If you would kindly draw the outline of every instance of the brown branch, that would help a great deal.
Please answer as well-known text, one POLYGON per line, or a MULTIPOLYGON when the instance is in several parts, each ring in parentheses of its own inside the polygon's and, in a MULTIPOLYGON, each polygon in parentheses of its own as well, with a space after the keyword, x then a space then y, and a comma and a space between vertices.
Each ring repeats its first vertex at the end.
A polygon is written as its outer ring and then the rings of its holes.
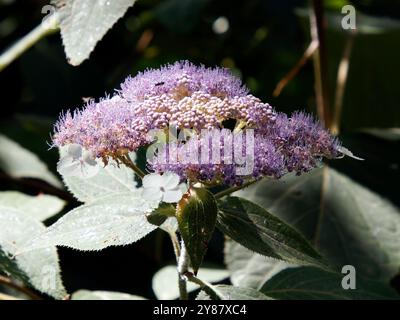
POLYGON ((314 55, 315 90, 316 91, 317 113, 321 121, 328 127, 330 123, 330 113, 329 102, 328 65, 326 44, 324 11, 323 0, 312 0, 312 9, 310 12, 310 24, 312 41, 318 41, 319 46, 314 55))
POLYGON ((309 45, 305 51, 302 56, 297 62, 293 68, 279 81, 275 88, 273 92, 273 97, 278 97, 281 93, 282 91, 287 85, 299 72, 302 68, 313 55, 317 49, 318 47, 318 41, 313 40, 309 45))
POLYGON ((0 275, 0 284, 4 285, 23 293, 29 297, 33 300, 42 300, 42 298, 38 295, 32 291, 28 288, 15 283, 11 281, 12 280, 8 278, 0 275))
POLYGON ((18 298, 10 295, 5 294, 0 292, 0 302, 1 300, 5 301, 16 300, 22 300, 18 298))
POLYGON ((335 97, 333 113, 333 117, 332 121, 331 128, 332 133, 337 135, 340 130, 340 123, 342 112, 344 99, 344 95, 347 81, 348 77, 349 65, 351 55, 355 37, 356 33, 351 31, 346 41, 346 42, 342 57, 338 68, 335 97))
POLYGON ((136 50, 138 53, 142 53, 147 49, 151 42, 154 37, 154 33, 151 29, 148 29, 144 30, 138 41, 136 45, 136 50))

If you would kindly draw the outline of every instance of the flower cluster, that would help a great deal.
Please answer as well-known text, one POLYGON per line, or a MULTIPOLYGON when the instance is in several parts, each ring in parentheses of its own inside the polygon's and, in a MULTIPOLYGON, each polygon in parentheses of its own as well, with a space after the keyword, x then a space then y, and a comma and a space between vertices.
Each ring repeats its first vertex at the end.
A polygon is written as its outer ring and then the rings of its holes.
MULTIPOLYGON (((294 113, 291 117, 275 112, 271 106, 252 96, 238 78, 234 76, 226 69, 199 66, 183 61, 154 70, 148 70, 133 77, 129 77, 113 97, 108 97, 98 102, 90 101, 83 109, 63 114, 55 126, 54 145, 59 146, 78 144, 98 158, 102 158, 106 162, 109 157, 116 158, 150 144, 154 138, 150 133, 155 129, 165 130, 172 126, 179 130, 192 129, 195 133, 189 141, 169 145, 169 153, 173 148, 182 157, 189 152, 192 143, 204 149, 210 142, 201 137, 200 132, 204 130, 223 129, 227 121, 234 122, 234 133, 248 128, 254 130, 254 146, 252 150, 252 172, 243 175, 239 179, 236 170, 238 166, 225 158, 219 163, 187 162, 179 161, 171 163, 163 161, 161 153, 149 162, 149 168, 158 173, 169 171, 177 173, 182 179, 189 178, 196 181, 238 184, 250 177, 270 176, 278 178, 287 172, 294 171, 298 173, 309 171, 318 164, 322 157, 332 158, 340 154, 338 141, 317 122, 303 113, 294 113)), ((233 142, 233 150, 239 149, 248 154, 249 148, 242 140, 233 142)), ((225 150, 228 146, 222 133, 220 148, 225 150)))
POLYGON ((243 132, 233 133, 229 130, 225 129, 215 135, 211 131, 209 135, 192 137, 187 141, 179 141, 165 145, 154 157, 149 159, 149 167, 156 172, 173 172, 179 175, 183 179, 189 178, 190 180, 199 181, 210 184, 215 184, 238 185, 248 178, 253 177, 268 176, 278 178, 282 175, 285 170, 283 155, 274 147, 271 141, 258 133, 250 139, 248 134, 241 134, 243 132))
POLYGON ((195 136, 186 141, 179 141, 175 143, 166 145, 154 158, 149 161, 149 167, 159 173, 168 171, 177 173, 182 179, 187 178, 213 184, 223 183, 229 185, 239 185, 249 178, 258 178, 264 176, 279 178, 290 171, 299 174, 309 171, 317 166, 323 158, 335 158, 341 154, 339 141, 325 130, 322 125, 310 116, 300 112, 296 112, 290 117, 282 113, 277 113, 276 120, 267 126, 254 129, 254 136, 249 142, 247 134, 242 134, 244 130, 233 134, 228 130, 223 130, 217 138, 211 139, 207 136, 195 136), (217 146, 217 157, 213 151, 213 143, 215 148, 216 139, 220 140, 217 146), (246 171, 243 167, 248 167, 251 162, 251 170, 246 171), (239 135, 241 139, 234 139, 239 135), (243 161, 237 161, 239 157, 243 161), (206 157, 202 156, 206 152, 206 157))
POLYGON ((271 106, 263 103, 254 96, 247 94, 247 89, 228 70, 219 68, 209 69, 202 66, 196 66, 188 62, 179 62, 157 70, 149 70, 133 78, 128 78, 122 85, 116 96, 102 100, 98 103, 91 101, 81 110, 64 114, 56 125, 55 132, 53 139, 55 145, 59 146, 71 143, 78 143, 99 157, 113 156, 119 152, 136 151, 139 147, 149 143, 148 132, 153 129, 162 129, 172 125, 178 128, 192 128, 199 130, 206 128, 222 128, 224 120, 235 119, 253 127, 263 125, 273 120, 275 116, 271 106))

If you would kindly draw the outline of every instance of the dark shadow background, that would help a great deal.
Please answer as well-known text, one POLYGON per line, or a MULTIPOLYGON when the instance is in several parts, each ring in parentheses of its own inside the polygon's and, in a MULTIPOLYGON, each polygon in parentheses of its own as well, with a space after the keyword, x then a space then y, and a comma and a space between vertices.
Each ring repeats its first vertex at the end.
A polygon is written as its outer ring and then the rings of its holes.
MULTIPOLYGON (((35 153, 55 171, 57 151, 47 149, 53 124, 62 110, 81 106, 83 97, 100 97, 113 92, 128 74, 134 75, 137 71, 182 59, 211 66, 217 65, 232 68, 250 88, 251 92, 281 111, 290 112, 299 108, 311 112, 315 110, 313 66, 311 60, 276 99, 271 94, 279 80, 293 67, 309 43, 307 19, 298 15, 295 9, 307 7, 308 2, 300 0, 253 0, 249 1, 229 0, 139 0, 100 42, 88 61, 76 68, 67 64, 59 33, 42 40, 19 59, 0 73, 1 111, 0 131, 35 153), (212 27, 215 20, 223 15, 229 20, 229 30, 223 34, 216 34, 212 27)), ((400 28, 387 27, 378 33, 358 35, 354 46, 345 98, 341 138, 352 151, 368 160, 362 163, 346 160, 335 162, 333 165, 399 205, 399 140, 385 140, 360 132, 361 127, 400 127, 400 92, 399 88, 400 54, 400 28)), ((120 291, 143 295, 152 299, 151 277, 160 268, 173 260, 171 244, 163 234, 155 232, 137 244, 91 253, 60 249, 60 258, 66 287, 69 292, 81 289, 120 291)), ((41 9, 49 1, 29 0, 0 0, 0 52, 42 21, 41 9)), ((344 3, 353 3, 360 13, 367 13, 379 19, 400 19, 400 0, 347 1, 326 1, 327 13, 340 14, 340 9, 344 3)), ((328 25, 328 42, 330 81, 333 90, 339 61, 347 34, 328 25)), ((28 185, 22 181, 13 181, 2 175, 0 179, 0 190, 18 190, 33 194, 44 191, 42 187, 28 185)), ((223 237, 217 233, 211 243, 206 261, 222 264, 223 237)), ((67 209, 77 206, 72 200, 67 209)))

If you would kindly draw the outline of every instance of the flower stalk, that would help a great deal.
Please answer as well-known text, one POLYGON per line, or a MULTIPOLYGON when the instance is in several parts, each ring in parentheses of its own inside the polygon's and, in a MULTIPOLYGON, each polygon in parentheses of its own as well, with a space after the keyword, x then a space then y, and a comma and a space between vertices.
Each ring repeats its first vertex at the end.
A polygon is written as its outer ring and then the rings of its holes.
POLYGON ((189 256, 187 251, 183 239, 181 242, 180 253, 177 266, 178 273, 178 277, 179 277, 178 281, 180 296, 180 300, 188 300, 187 283, 187 279, 185 275, 188 273, 189 261, 189 256))
POLYGON ((236 186, 228 188, 226 190, 219 192, 214 195, 215 199, 220 199, 233 193, 251 185, 262 179, 255 179, 247 182, 240 186, 236 186))
POLYGON ((125 165, 130 168, 142 179, 143 179, 146 174, 133 162, 129 156, 130 155, 126 155, 124 156, 119 156, 118 159, 125 165))

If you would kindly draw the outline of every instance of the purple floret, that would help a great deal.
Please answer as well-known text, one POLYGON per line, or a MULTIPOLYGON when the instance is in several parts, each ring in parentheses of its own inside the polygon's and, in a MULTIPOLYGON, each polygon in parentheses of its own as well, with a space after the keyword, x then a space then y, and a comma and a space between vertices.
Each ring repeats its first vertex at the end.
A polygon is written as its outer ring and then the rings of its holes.
MULTIPOLYGON (((316 121, 312 117, 301 112, 296 112, 290 117, 282 113, 278 113, 275 121, 266 126, 254 129, 254 149, 248 150, 253 162, 253 171, 247 175, 238 175, 236 170, 237 165, 231 161, 226 162, 222 161, 216 165, 212 163, 210 154, 208 163, 187 163, 183 158, 193 156, 196 152, 196 146, 199 145, 199 154, 206 143, 202 137, 193 137, 189 141, 179 143, 172 148, 178 156, 178 161, 170 161, 168 151, 159 153, 149 164, 150 169, 160 173, 167 171, 176 172, 182 179, 189 178, 210 184, 221 182, 228 185, 239 185, 251 178, 269 177, 277 179, 289 172, 295 172, 299 174, 310 171, 321 163, 323 157, 328 158, 334 158, 340 155, 338 150, 340 146, 338 140, 334 137, 316 121)), ((244 139, 241 146, 230 141, 230 150, 241 149, 244 156, 246 153, 246 144, 244 139)), ((224 143, 228 140, 223 140, 221 135, 220 160, 224 159, 225 154, 224 143)))
POLYGON ((194 92, 202 92, 215 96, 232 98, 236 96, 247 96, 248 90, 242 83, 239 78, 235 77, 228 68, 207 68, 204 66, 197 66, 188 61, 180 61, 173 64, 166 65, 158 69, 149 69, 143 72, 138 73, 135 77, 128 77, 121 86, 121 95, 128 100, 133 101, 141 101, 151 96, 158 96, 164 94, 173 94, 180 90, 189 91, 185 94, 190 95, 194 92))

